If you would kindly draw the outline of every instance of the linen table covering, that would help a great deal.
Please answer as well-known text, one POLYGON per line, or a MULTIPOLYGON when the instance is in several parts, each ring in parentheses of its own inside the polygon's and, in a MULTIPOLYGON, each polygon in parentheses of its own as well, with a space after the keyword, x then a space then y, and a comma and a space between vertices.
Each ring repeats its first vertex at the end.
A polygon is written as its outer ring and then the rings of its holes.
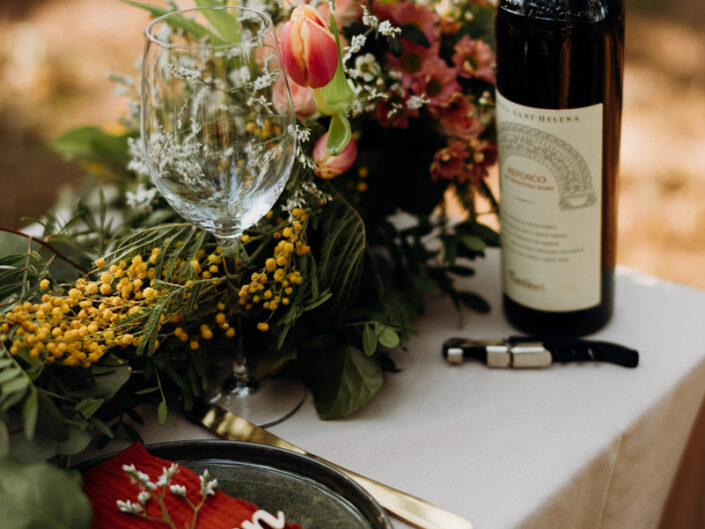
MULTIPOLYGON (((517 334, 502 318, 499 278, 499 253, 490 250, 486 259, 476 262, 477 276, 462 280, 465 287, 486 296, 494 310, 486 315, 463 312, 463 328, 458 328, 458 317, 448 299, 429 298, 425 315, 417 320, 419 334, 408 342, 408 352, 398 351, 393 355, 403 373, 388 375, 380 394, 367 406, 346 420, 319 421, 310 398, 294 416, 271 429, 275 434, 307 450, 347 468, 437 504, 468 518, 476 529, 598 529, 704 528, 705 478, 705 411, 699 413, 705 394, 705 293, 621 267, 616 278, 616 310, 610 325, 593 337, 618 342, 640 350, 640 365, 635 370, 602 363, 557 365, 541 370, 493 370, 471 361, 454 368, 441 360, 441 342, 452 336, 487 338, 517 334), (686 451, 691 431, 697 436, 686 451)), ((149 409, 150 422, 140 430, 147 442, 214 437, 179 416, 160 426, 149 409)), ((114 441, 108 448, 114 450, 128 444, 114 441)), ((407 528, 406 524, 393 520, 394 529, 407 528)))

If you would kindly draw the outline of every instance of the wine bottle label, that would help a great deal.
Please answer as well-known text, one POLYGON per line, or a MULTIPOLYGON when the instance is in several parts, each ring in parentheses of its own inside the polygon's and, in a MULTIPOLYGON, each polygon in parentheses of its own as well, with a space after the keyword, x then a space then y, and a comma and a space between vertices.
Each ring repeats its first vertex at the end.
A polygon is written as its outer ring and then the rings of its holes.
POLYGON ((579 108, 554 110, 529 107, 510 102, 497 91, 497 123, 501 202, 500 213, 502 249, 502 276, 504 292, 517 303, 538 310, 562 312, 579 310, 597 306, 601 301, 601 198, 603 104, 579 108))

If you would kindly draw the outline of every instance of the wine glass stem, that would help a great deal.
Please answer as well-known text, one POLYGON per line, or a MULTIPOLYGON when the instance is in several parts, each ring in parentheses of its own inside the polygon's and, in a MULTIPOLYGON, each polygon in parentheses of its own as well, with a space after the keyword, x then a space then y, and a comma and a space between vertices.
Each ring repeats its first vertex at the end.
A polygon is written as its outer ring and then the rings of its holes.
MULTIPOLYGON (((251 383, 251 376, 245 352, 242 331, 242 316, 238 313, 237 318, 236 333, 238 337, 238 343, 235 348, 232 369, 232 376, 226 382, 228 392, 232 395, 245 397, 254 391, 254 387, 251 383)), ((231 291, 233 299, 237 299, 238 289, 239 285, 233 284, 233 278, 238 275, 233 273, 228 266, 228 262, 231 258, 237 267, 237 260, 246 255, 245 250, 239 238, 226 239, 226 238, 217 237, 221 250, 228 289, 231 291)))

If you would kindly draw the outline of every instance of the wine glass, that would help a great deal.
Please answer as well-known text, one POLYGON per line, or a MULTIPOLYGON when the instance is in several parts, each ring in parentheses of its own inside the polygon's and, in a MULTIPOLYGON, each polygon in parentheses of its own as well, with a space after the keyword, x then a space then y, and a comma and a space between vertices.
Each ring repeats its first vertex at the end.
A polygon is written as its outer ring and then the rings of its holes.
MULTIPOLYGON (((147 27, 141 82, 141 136, 149 171, 156 186, 172 207, 189 221, 215 235, 226 259, 243 255, 240 235, 270 210, 284 188, 291 171, 296 149, 295 116, 277 40, 271 20, 267 15, 247 8, 224 6, 214 6, 179 10, 157 18, 147 27)), ((306 394, 303 386, 275 387, 252 383, 241 338, 226 385, 220 386, 212 400, 260 425, 275 424, 297 410, 306 394)))

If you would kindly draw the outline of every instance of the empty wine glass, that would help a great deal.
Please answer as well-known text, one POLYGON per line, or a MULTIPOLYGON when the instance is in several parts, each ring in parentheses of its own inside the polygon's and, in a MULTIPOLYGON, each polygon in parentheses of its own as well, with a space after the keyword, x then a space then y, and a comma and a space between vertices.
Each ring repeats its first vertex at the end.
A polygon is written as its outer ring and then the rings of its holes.
MULTIPOLYGON (((295 156, 295 117, 285 73, 271 19, 263 13, 240 7, 214 6, 175 11, 155 19, 146 29, 146 44, 143 59, 141 93, 141 134, 148 167, 155 185, 174 209, 186 219, 216 236, 226 257, 243 256, 240 235, 270 210, 285 187, 295 156)), ((303 388, 276 388, 268 392, 253 385, 248 370, 242 343, 237 349, 228 388, 215 395, 225 407, 259 424, 271 424, 293 412, 303 399, 303 388)))

